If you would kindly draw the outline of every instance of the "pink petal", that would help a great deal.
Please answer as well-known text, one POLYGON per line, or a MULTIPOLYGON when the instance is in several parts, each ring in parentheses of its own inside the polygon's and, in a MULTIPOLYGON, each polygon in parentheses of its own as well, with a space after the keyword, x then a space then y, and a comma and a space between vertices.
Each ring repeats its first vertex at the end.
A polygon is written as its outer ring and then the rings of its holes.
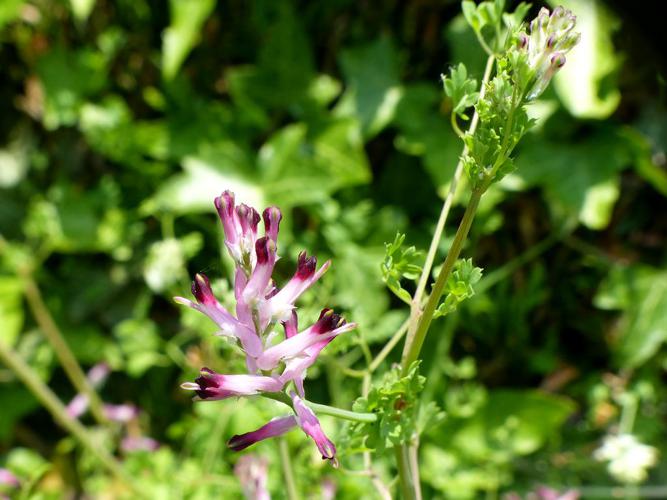
POLYGON ((240 451, 262 440, 273 437, 279 436, 289 431, 297 425, 297 419, 293 416, 285 416, 287 417, 274 418, 265 425, 254 431, 239 435, 233 436, 228 442, 228 447, 235 451, 240 451))

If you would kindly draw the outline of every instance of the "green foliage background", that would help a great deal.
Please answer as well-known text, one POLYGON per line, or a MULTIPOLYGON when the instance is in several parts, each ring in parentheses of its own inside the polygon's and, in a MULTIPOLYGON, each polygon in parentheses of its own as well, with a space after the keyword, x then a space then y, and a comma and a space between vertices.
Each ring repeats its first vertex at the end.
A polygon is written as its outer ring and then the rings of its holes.
MULTIPOLYGON (((4 0, 0 6, 0 339, 17 350, 65 402, 74 394, 24 299, 26 275, 35 279, 51 312, 83 367, 104 360, 115 370, 101 393, 106 402, 132 402, 142 407, 141 432, 163 443, 158 452, 121 455, 124 465, 153 498, 205 498, 241 494, 231 468, 238 457, 223 446, 231 435, 252 429, 276 414, 276 406, 264 401, 231 401, 194 405, 178 386, 205 365, 225 373, 243 369, 231 348, 213 336, 212 324, 170 301, 173 295, 188 295, 190 275, 204 270, 227 298, 230 266, 221 248, 222 234, 211 200, 225 188, 235 191, 238 199, 259 207, 275 203, 284 211, 279 272, 287 279, 301 248, 334 262, 332 269, 301 305, 305 324, 325 304, 341 310, 360 327, 331 345, 308 377, 309 399, 348 408, 359 393, 359 381, 340 368, 363 369, 366 346, 377 353, 406 317, 406 310, 381 282, 385 246, 400 230, 410 245, 426 249, 461 148, 448 123, 451 105, 440 88, 439 75, 462 60, 479 82, 485 58, 455 2, 254 1, 218 0, 4 0)), ((424 353, 425 397, 433 398, 448 416, 422 436, 425 498, 528 491, 537 486, 609 487, 615 483, 591 456, 603 435, 619 421, 618 390, 629 390, 641 398, 634 430, 641 440, 665 451, 667 302, 667 203, 665 69, 647 34, 601 1, 569 0, 563 3, 577 13, 582 40, 553 86, 531 110, 539 125, 517 149, 517 170, 485 196, 464 254, 485 270, 474 297, 433 325, 424 353)), ((54 422, 8 369, 0 368, 0 462, 23 478, 23 495, 54 499, 75 491, 114 495, 114 480, 54 422)), ((374 491, 368 479, 348 472, 363 466, 341 423, 324 418, 326 430, 340 442, 342 469, 327 468, 300 433, 289 437, 303 494, 318 495, 323 477, 334 478, 341 498, 359 498, 374 491)), ((280 462, 274 442, 256 446, 271 461, 270 486, 277 498, 282 497, 280 462)), ((650 485, 667 482, 665 463, 651 472, 650 485)), ((382 476, 392 479, 391 460, 377 459, 382 476)), ((450 237, 463 208, 456 205, 445 235, 450 237)), ((97 429, 99 440, 113 442, 118 431, 97 429)), ((384 367, 400 357, 400 346, 384 367)), ((440 256, 451 241, 443 239, 440 256)))

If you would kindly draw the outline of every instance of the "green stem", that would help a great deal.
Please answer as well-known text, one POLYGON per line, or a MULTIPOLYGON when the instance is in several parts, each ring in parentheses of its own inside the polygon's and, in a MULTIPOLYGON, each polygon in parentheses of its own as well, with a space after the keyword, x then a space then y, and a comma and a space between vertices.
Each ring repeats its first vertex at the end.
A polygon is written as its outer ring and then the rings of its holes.
POLYGON ((45 304, 39 289, 30 272, 22 270, 21 275, 23 279, 25 297, 32 313, 41 330, 53 348, 66 374, 77 390, 88 398, 92 415, 102 425, 109 423, 103 411, 103 404, 97 393, 90 383, 45 304))
POLYGON ((138 493, 137 487, 132 480, 125 472, 118 461, 102 447, 92 439, 87 430, 78 420, 69 416, 65 407, 53 392, 39 377, 29 365, 0 339, 0 360, 10 368, 49 412, 56 421, 73 436, 98 459, 100 463, 122 482, 132 489, 136 493, 138 493))
MULTIPOLYGON (((422 309, 422 300, 426 286, 431 275, 431 271, 448 216, 463 172, 463 163, 461 159, 457 163, 455 172, 451 182, 449 190, 444 202, 425 261, 423 269, 412 301, 408 329, 408 334, 402 356, 406 355, 408 347, 412 343, 417 325, 422 309)), ((483 99, 486 91, 486 85, 490 79, 496 57, 490 55, 487 60, 481 86, 479 100, 483 99)), ((474 134, 479 121, 479 115, 475 110, 467 133, 474 134)), ((460 158, 464 158, 468 150, 465 145, 460 158)))
POLYGON ((403 337, 407 330, 409 325, 409 317, 399 328, 394 334, 390 340, 386 343, 380 352, 372 361, 368 366, 368 372, 374 372, 389 354, 393 349, 400 341, 403 337))
POLYGON ((469 231, 483 191, 479 190, 473 190, 468 205, 455 235, 454 240, 439 274, 419 320, 412 342, 406 347, 406 351, 402 361, 402 370, 405 375, 413 362, 418 359, 425 338, 448 279, 458 258, 469 231))
POLYGON ((346 410, 326 405, 314 403, 307 401, 306 404, 317 413, 332 416, 337 418, 350 421, 371 423, 377 421, 377 416, 373 413, 363 413, 346 410))
POLYGON ((279 440, 279 449, 285 482, 287 496, 288 500, 298 500, 299 496, 297 491, 296 484, 289 451, 288 444, 286 438, 282 437, 279 440))
POLYGON ((408 462, 410 466, 411 476, 414 482, 413 485, 413 489, 416 500, 422 500, 421 486, 419 482, 420 475, 419 468, 419 459, 418 454, 419 448, 418 435, 414 442, 409 445, 408 450, 408 462))
POLYGON ((453 110, 450 116, 450 121, 452 128, 456 134, 460 139, 464 139, 464 133, 463 133, 458 125, 456 113, 453 110))
MULTIPOLYGON (((331 416, 349 421, 370 423, 377 421, 377 416, 372 413, 363 413, 346 410, 326 405, 314 403, 304 399, 304 403, 317 413, 331 416)), ((283 403, 293 409, 292 401, 287 394, 280 392, 276 392, 272 393, 262 393, 262 396, 283 403)))
POLYGON ((637 397, 633 395, 628 394, 627 399, 623 405, 619 427, 619 434, 631 434, 634 426, 634 423, 638 407, 637 397))
POLYGON ((407 447, 402 446, 395 448, 395 455, 398 473, 400 493, 403 500, 417 500, 414 490, 412 476, 410 472, 410 466, 407 451, 407 447))

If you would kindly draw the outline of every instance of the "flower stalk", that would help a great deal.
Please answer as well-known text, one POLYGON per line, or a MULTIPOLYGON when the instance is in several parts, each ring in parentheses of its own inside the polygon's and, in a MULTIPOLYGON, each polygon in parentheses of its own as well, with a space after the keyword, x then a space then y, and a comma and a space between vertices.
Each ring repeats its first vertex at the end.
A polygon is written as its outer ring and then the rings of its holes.
POLYGON ((83 394, 87 398, 93 416, 101 425, 106 425, 109 421, 104 411, 101 399, 86 376, 45 304, 38 286, 29 271, 21 272, 23 280, 25 297, 38 325, 54 350, 66 374, 79 393, 83 394))
POLYGON ((87 430, 77 419, 71 417, 63 404, 53 392, 24 360, 0 339, 0 360, 9 367, 49 412, 56 421, 76 439, 83 446, 110 472, 137 494, 141 494, 132 478, 125 472, 119 462, 102 447, 92 439, 87 430))

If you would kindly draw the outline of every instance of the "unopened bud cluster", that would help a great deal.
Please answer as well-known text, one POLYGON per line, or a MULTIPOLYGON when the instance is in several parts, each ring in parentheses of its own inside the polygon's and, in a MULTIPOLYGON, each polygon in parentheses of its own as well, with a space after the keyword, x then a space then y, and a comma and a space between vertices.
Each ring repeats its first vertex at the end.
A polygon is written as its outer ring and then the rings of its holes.
POLYGON ((576 24, 576 17, 569 11, 558 5, 550 14, 548 9, 542 8, 536 18, 530 23, 528 33, 522 31, 518 36, 518 48, 526 54, 532 84, 526 96, 526 100, 532 100, 539 96, 544 91, 552 77, 566 62, 566 54, 580 41, 580 33, 573 31, 576 24))

